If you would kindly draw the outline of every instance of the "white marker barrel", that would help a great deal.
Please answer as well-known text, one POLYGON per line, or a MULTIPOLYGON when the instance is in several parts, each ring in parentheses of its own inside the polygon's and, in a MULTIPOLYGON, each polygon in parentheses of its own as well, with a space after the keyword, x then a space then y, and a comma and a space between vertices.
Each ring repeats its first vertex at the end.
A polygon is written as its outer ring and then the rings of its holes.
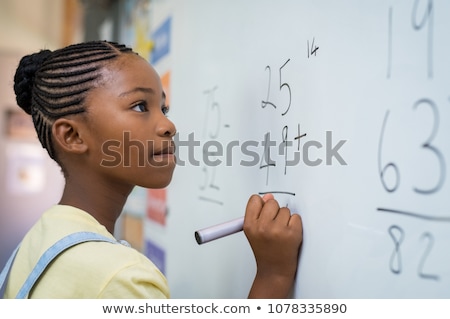
POLYGON ((195 238, 198 244, 201 244, 217 239, 239 232, 243 230, 244 216, 227 222, 209 227, 199 230, 195 232, 195 238))

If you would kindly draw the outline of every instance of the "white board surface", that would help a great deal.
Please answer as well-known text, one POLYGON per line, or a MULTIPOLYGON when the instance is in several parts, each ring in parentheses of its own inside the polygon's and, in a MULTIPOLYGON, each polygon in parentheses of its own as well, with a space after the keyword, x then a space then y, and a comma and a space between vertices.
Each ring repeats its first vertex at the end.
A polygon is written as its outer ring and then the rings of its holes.
POLYGON ((194 230, 242 216, 249 196, 254 193, 275 192, 278 200, 300 214, 304 224, 304 238, 293 298, 450 298, 450 173, 450 49, 449 40, 450 2, 441 0, 369 1, 347 0, 273 1, 265 0, 229 1, 182 0, 152 2, 152 21, 156 25, 170 16, 172 24, 170 61, 162 62, 163 67, 171 69, 171 110, 169 116, 179 130, 179 163, 169 190, 169 213, 162 240, 167 250, 167 276, 174 298, 246 298, 255 272, 253 256, 243 233, 199 246, 194 240, 194 230), (270 137, 270 166, 262 168, 267 162, 263 142, 270 137))

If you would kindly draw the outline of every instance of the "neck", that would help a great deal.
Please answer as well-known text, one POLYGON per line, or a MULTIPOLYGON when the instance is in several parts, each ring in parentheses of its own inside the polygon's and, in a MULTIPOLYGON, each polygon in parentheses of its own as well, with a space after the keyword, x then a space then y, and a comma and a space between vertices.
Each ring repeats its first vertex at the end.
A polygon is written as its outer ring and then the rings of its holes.
POLYGON ((114 234, 114 228, 117 220, 121 213, 126 200, 133 187, 129 185, 118 187, 116 184, 102 180, 95 180, 95 177, 88 177, 84 176, 80 178, 74 177, 66 177, 66 183, 62 197, 59 204, 64 205, 69 205, 85 211, 94 217, 100 224, 104 225, 111 234, 114 234))

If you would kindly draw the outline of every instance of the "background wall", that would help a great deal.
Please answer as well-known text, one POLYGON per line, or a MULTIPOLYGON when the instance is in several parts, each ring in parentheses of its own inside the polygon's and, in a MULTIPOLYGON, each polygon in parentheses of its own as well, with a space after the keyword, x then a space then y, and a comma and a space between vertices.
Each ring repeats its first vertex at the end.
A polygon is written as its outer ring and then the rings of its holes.
MULTIPOLYGON (((5 263, 11 252, 29 228, 47 208, 59 201, 64 183, 59 167, 50 159, 40 145, 35 134, 31 118, 17 107, 13 90, 13 78, 15 70, 22 56, 44 49, 56 49, 60 47, 85 40, 112 40, 117 41, 122 28, 131 22, 121 13, 123 8, 138 1, 128 0, 38 0, 34 1, 18 0, 0 0, 0 243, 0 265, 5 263)), ((119 222, 118 236, 121 236, 121 223, 126 223, 131 232, 124 234, 139 250, 142 245, 137 241, 130 238, 140 231, 135 224, 131 224, 129 218, 119 222)))
POLYGON ((0 1, 0 243, 0 265, 4 264, 11 252, 31 225, 36 221, 44 210, 58 201, 63 187, 63 179, 59 168, 47 155, 38 142, 31 119, 16 104, 13 89, 13 78, 15 70, 22 56, 45 48, 55 49, 65 44, 78 40, 83 34, 80 4, 75 0, 62 1, 58 0, 38 0, 34 1, 14 0, 0 1))
POLYGON ((165 225, 161 230, 148 221, 144 234, 147 238, 158 238, 159 248, 165 253, 166 271, 174 297, 227 298, 246 296, 255 272, 254 258, 242 233, 200 246, 194 240, 194 230, 241 216, 251 193, 276 192, 277 199, 302 215, 305 231, 297 282, 293 296, 299 298, 449 298, 450 258, 448 253, 450 212, 448 173, 450 146, 448 142, 450 113, 449 102, 450 47, 447 33, 450 9, 448 1, 358 1, 354 0, 336 1, 215 1, 189 0, 185 1, 156 1, 151 11, 152 35, 156 45, 153 55, 168 46, 169 50, 154 63, 163 75, 170 69, 171 110, 169 115, 179 130, 179 164, 168 192, 168 212, 165 225), (170 19, 169 31, 161 32, 162 26, 170 19), (269 148, 263 145, 269 140, 274 144, 269 148))
POLYGON ((28 229, 48 207, 59 201, 64 182, 59 167, 50 159, 40 145, 34 132, 31 118, 17 107, 13 90, 13 78, 15 70, 22 56, 44 49, 56 49, 60 47, 85 40, 117 40, 119 32, 120 7, 131 1, 120 0, 38 0, 34 1, 18 0, 0 0, 0 243, 0 265, 5 263, 10 253, 28 229))
POLYGON ((449 45, 447 37, 449 4, 444 0, 372 1, 361 2, 356 0, 252 1, 163 0, 145 1, 86 1, 99 10, 108 9, 106 14, 84 14, 98 21, 87 21, 76 13, 84 7, 76 1, 41 0, 37 1, 0 1, 0 161, 0 265, 28 227, 46 207, 57 201, 62 188, 62 179, 58 168, 49 160, 28 130, 29 125, 16 112, 11 79, 20 56, 44 48, 53 49, 88 36, 117 40, 131 45, 157 68, 170 101, 170 117, 178 127, 179 163, 169 189, 157 191, 136 188, 128 201, 119 227, 120 233, 153 260, 167 276, 174 298, 245 298, 256 270, 252 253, 242 233, 200 246, 195 243, 194 232, 198 229, 243 215, 247 198, 253 193, 276 192, 277 199, 302 215, 305 231, 297 283, 292 296, 298 298, 447 298, 450 281, 449 233, 450 209, 447 169, 450 151, 446 138, 449 134, 449 45), (95 24, 95 30, 82 28, 89 23, 95 24), (263 145, 269 141, 276 143, 269 149, 263 145))
POLYGON ((40 48, 44 45, 50 48, 56 48, 62 43, 62 35, 61 31, 64 25, 63 20, 63 13, 65 1, 45 0, 39 0, 30 2, 21 0, 16 1, 10 0, 5 0, 0 3, 0 37, 2 40, 0 44, 1 51, 23 51, 27 52, 33 48, 40 48))

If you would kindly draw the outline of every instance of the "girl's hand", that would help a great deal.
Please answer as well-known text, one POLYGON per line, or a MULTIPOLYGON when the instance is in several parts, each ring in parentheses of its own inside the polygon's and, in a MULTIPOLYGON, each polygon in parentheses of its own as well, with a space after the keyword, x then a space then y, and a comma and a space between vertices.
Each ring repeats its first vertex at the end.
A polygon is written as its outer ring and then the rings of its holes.
POLYGON ((248 202, 244 222, 244 231, 254 253, 257 265, 257 272, 251 289, 249 294, 249 298, 287 298, 294 282, 298 263, 299 251, 302 241, 302 222, 299 214, 292 214, 288 208, 284 207, 280 208, 278 203, 271 194, 267 194, 262 198, 257 195, 251 196, 248 202))

